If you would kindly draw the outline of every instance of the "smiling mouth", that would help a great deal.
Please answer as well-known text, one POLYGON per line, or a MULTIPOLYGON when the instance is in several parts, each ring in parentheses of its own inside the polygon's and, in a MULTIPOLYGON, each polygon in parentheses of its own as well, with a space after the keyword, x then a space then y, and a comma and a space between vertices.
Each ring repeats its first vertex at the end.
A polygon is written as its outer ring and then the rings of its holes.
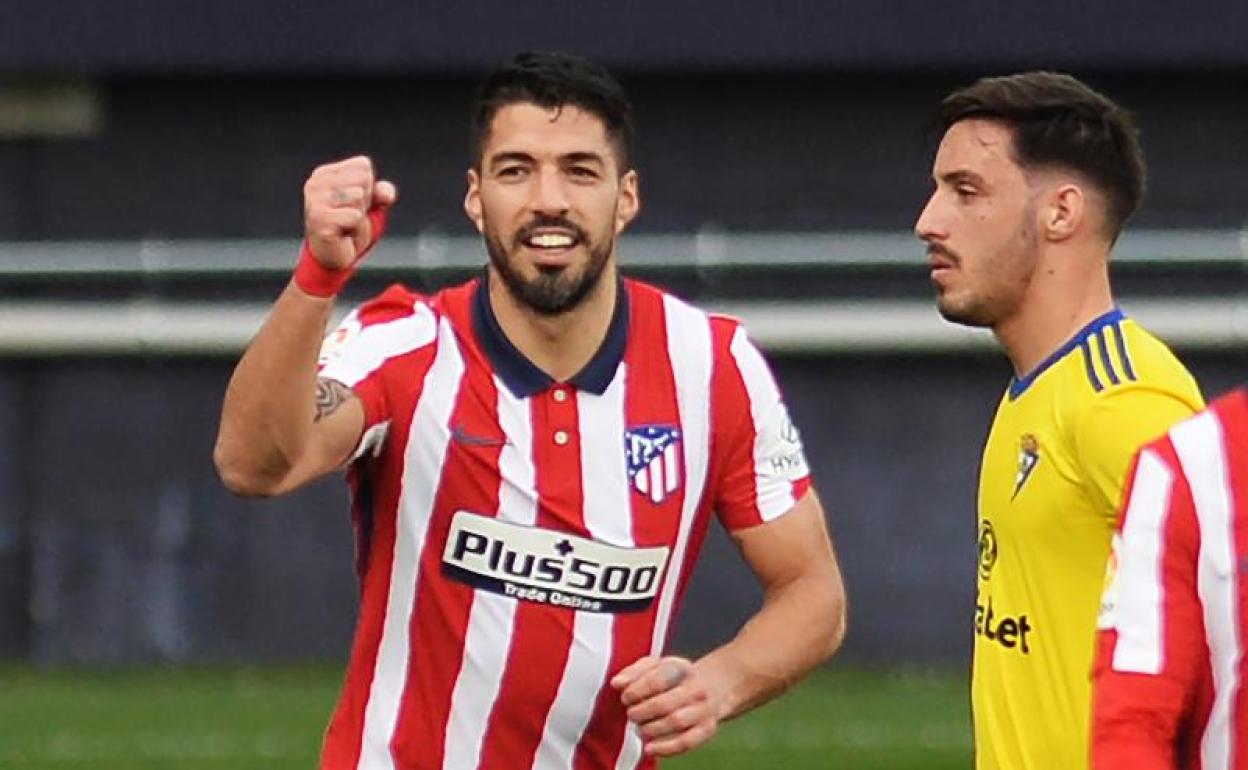
POLYGON ((548 249, 557 250, 570 248, 578 243, 578 239, 572 234, 561 232, 548 232, 535 234, 524 239, 523 242, 527 247, 537 249, 548 249))

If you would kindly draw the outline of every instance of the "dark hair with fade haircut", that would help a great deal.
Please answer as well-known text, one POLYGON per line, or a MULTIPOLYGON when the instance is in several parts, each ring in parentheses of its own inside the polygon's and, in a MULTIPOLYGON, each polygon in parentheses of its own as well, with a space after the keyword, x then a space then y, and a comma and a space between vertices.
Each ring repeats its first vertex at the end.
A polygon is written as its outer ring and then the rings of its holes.
POLYGON ((504 106, 519 103, 528 103, 550 109, 574 106, 599 118, 603 123, 615 149, 621 173, 631 168, 634 133, 632 107, 621 85, 603 68, 581 57, 572 54, 555 52, 524 52, 498 64, 481 85, 474 107, 471 128, 471 150, 475 162, 479 163, 495 114, 504 106))
POLYGON ((937 120, 943 130, 965 119, 984 119, 1002 122, 1012 130, 1015 161, 1024 168, 1060 167, 1077 172, 1097 186, 1107 199, 1107 224, 1110 241, 1115 241, 1125 222, 1143 201, 1146 185, 1146 169, 1134 117, 1115 102, 1071 76, 1042 70, 1005 76, 984 78, 947 96, 940 105, 937 120))

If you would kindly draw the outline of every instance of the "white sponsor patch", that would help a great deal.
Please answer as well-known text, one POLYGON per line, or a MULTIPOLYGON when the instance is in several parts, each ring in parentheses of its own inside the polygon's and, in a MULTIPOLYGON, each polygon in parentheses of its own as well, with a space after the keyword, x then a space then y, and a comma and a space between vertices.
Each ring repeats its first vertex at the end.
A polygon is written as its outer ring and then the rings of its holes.
POLYGON ((467 511, 459 511, 454 515, 443 555, 443 571, 451 577, 480 589, 523 600, 595 612, 627 612, 647 609, 658 590, 669 553, 669 547, 623 548, 566 533, 509 523, 467 511))
POLYGON ((772 475, 792 481, 808 476, 809 472, 799 431, 790 418, 786 407, 782 401, 777 401, 767 414, 759 428, 760 433, 758 440, 759 461, 772 475))

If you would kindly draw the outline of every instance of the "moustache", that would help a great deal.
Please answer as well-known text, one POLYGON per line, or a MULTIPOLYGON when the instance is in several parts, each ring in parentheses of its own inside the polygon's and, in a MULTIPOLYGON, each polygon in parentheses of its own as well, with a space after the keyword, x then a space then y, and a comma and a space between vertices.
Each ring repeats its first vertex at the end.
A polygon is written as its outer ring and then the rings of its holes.
POLYGON ((960 257, 954 252, 941 244, 933 243, 928 243, 926 250, 926 255, 929 260, 937 256, 942 256, 956 264, 960 263, 960 257))
POLYGON ((514 240, 516 245, 520 245, 534 235, 537 230, 555 228, 566 231, 571 234, 574 240, 574 245, 586 242, 588 238, 584 230, 566 218, 559 216, 548 216, 538 215, 531 221, 520 228, 515 235, 514 240))

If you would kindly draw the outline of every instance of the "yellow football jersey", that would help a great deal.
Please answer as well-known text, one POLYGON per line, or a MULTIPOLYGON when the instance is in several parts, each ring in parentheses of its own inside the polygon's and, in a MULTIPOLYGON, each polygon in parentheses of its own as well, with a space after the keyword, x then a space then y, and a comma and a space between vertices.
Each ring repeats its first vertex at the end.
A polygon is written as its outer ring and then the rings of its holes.
POLYGON ((1132 455, 1140 445, 1204 406, 1196 381, 1165 346, 1115 309, 1092 322, 1027 376, 1012 381, 999 406, 984 451, 979 488, 979 558, 972 693, 977 770, 1087 770, 1089 725, 1090 673, 1096 619, 1122 484, 1132 455))

